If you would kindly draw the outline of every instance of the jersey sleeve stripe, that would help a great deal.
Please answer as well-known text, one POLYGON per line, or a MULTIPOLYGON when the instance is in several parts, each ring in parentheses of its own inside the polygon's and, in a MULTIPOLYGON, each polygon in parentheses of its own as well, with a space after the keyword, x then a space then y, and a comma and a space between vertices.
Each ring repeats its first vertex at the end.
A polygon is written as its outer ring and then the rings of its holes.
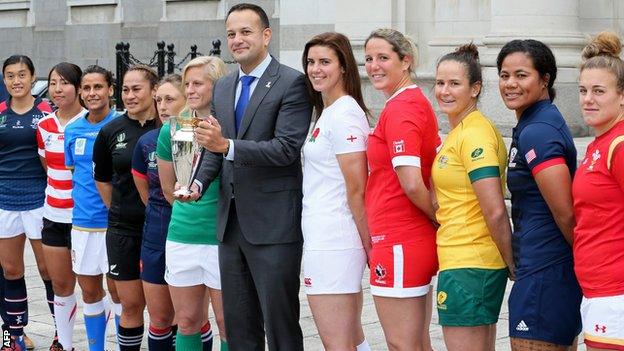
POLYGON ((607 169, 611 171, 611 163, 613 156, 615 150, 617 146, 624 142, 624 136, 619 136, 614 139, 611 143, 609 147, 607 161, 607 169))
POLYGON ((146 174, 141 173, 138 171, 134 169, 131 170, 132 175, 142 179, 147 180, 148 178, 146 174))
POLYGON ((558 165, 561 164, 565 164, 565 159, 562 157, 559 157, 551 159, 542 162, 534 167, 531 171, 533 176, 535 176, 541 171, 552 166, 558 165))
POLYGON ((498 166, 486 166, 473 170, 468 173, 469 178, 472 183, 485 178, 496 178, 500 177, 500 171, 498 166))
POLYGON ((392 158, 392 162, 393 168, 395 168, 401 166, 408 166, 421 167, 421 161, 420 157, 416 156, 397 156, 392 158))

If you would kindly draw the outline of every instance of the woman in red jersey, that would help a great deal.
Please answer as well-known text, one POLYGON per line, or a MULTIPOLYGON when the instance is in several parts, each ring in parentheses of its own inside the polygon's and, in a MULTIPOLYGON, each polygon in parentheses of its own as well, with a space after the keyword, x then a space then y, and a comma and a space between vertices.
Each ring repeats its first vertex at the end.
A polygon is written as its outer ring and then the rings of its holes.
POLYGON ((428 100, 413 82, 412 75, 416 59, 414 44, 398 31, 390 29, 379 29, 372 32, 365 43, 365 64, 367 73, 374 87, 384 93, 387 100, 374 131, 370 136, 367 152, 370 171, 365 198, 372 248, 369 256, 371 290, 388 345, 391 350, 422 350, 426 320, 426 295, 429 291, 432 277, 437 271, 434 213, 429 190, 431 167, 440 142, 436 117, 428 100))
POLYGON ((574 208, 576 220, 573 249, 576 275, 583 293, 581 313, 585 342, 588 350, 624 350, 624 149, 624 63, 619 57, 622 47, 621 40, 615 33, 603 32, 584 48, 582 54, 583 62, 580 69, 579 88, 579 101, 584 120, 594 131, 596 138, 588 146, 585 157, 577 169, 573 183, 574 208))

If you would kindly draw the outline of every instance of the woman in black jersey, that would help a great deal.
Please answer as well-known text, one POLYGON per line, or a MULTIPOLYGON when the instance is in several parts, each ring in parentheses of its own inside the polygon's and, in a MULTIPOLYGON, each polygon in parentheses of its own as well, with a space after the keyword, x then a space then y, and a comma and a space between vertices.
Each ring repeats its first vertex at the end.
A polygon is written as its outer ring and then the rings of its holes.
POLYGON ((95 142, 93 158, 94 164, 94 178, 101 197, 109 209, 106 242, 109 265, 109 277, 114 280, 122 306, 122 313, 118 333, 119 350, 139 350, 144 329, 143 324, 143 313, 145 302, 140 275, 140 254, 145 208, 136 189, 131 172, 131 162, 134 148, 138 140, 142 135, 159 126, 154 99, 159 77, 150 67, 138 65, 130 68, 123 77, 122 99, 127 109, 125 114, 112 121, 101 129, 95 142))

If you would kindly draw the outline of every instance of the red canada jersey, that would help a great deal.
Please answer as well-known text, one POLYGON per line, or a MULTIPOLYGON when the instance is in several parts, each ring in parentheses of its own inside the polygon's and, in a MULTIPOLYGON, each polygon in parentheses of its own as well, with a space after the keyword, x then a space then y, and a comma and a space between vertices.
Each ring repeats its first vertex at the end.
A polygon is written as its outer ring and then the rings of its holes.
POLYGON ((574 232, 574 245, 573 249, 576 275, 585 296, 589 298, 611 296, 624 294, 624 122, 620 122, 606 133, 598 137, 589 144, 585 157, 578 168, 573 181, 574 210, 576 221, 574 232))
POLYGON ((429 102, 418 87, 414 85, 402 89, 393 95, 386 103, 374 131, 369 137, 367 153, 370 171, 366 191, 366 205, 372 245, 386 246, 398 243, 408 243, 421 242, 426 237, 435 236, 435 229, 429 218, 406 197, 394 168, 401 166, 415 166, 421 169, 423 180, 429 188, 432 164, 436 154, 436 149, 441 145, 436 117, 429 102))

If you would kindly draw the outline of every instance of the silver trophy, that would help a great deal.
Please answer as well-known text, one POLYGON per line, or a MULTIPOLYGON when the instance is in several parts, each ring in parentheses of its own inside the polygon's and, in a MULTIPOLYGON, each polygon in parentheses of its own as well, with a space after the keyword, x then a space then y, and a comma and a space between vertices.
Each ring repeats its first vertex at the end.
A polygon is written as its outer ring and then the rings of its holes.
POLYGON ((201 120, 197 118, 169 117, 170 128, 172 159, 177 182, 181 187, 173 193, 176 196, 182 196, 191 194, 190 188, 193 177, 200 158, 201 148, 194 138, 194 129, 201 120))

